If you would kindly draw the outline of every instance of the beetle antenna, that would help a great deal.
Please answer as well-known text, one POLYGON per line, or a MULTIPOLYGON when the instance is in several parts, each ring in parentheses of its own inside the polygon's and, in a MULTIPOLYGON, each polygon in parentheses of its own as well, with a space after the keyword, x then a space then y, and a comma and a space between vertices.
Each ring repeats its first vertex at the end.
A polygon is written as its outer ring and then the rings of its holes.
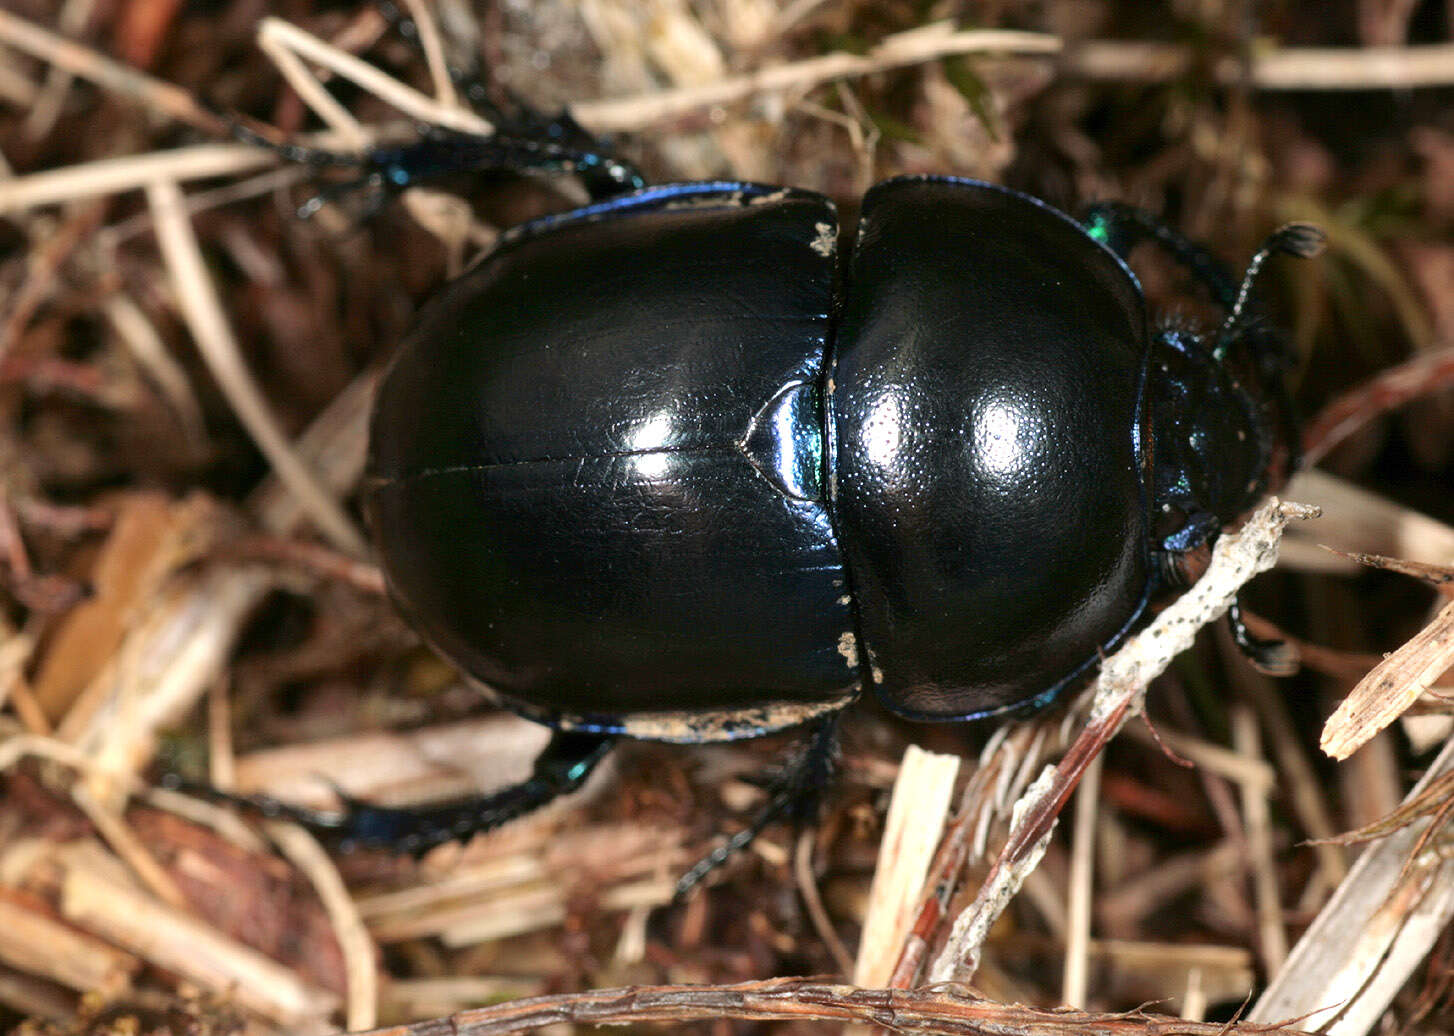
POLYGON ((1248 264, 1230 311, 1219 332, 1214 354, 1221 358, 1229 345, 1246 323, 1245 313, 1253 287, 1264 265, 1273 255, 1282 254, 1303 258, 1311 258, 1322 252, 1326 244, 1326 233, 1309 223, 1291 222, 1280 227, 1267 238, 1248 264))

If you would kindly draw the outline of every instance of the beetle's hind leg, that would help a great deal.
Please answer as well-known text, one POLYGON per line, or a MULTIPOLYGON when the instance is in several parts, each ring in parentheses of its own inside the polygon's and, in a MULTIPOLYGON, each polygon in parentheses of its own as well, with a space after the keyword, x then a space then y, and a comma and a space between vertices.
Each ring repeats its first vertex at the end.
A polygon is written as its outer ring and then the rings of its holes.
POLYGON ((678 880, 675 899, 680 900, 706 876, 749 845, 767 826, 786 818, 799 827, 816 822, 824 791, 831 785, 838 759, 838 711, 816 722, 800 744, 796 753, 768 785, 768 802, 746 827, 703 858, 678 880))
POLYGON ((254 809, 266 816, 280 817, 296 821, 343 849, 380 848, 419 855, 438 845, 497 828, 580 788, 615 743, 614 737, 557 731, 535 762, 529 779, 485 796, 472 797, 415 809, 380 807, 340 794, 342 808, 337 811, 322 811, 293 806, 272 798, 235 796, 170 778, 168 784, 254 809))

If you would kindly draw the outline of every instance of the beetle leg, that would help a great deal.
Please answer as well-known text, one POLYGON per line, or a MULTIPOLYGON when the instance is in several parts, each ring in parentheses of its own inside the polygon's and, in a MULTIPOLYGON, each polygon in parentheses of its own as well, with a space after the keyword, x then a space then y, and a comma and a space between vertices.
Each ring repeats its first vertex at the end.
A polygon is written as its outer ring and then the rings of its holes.
POLYGON ((1144 210, 1118 202, 1103 202, 1090 206, 1081 222, 1090 236, 1104 244, 1124 260, 1141 241, 1153 241, 1204 285, 1218 304, 1228 311, 1235 305, 1238 293, 1238 283, 1224 264, 1204 248, 1144 210))
POLYGON ((308 218, 326 202, 364 188, 375 188, 376 198, 370 207, 377 208, 378 192, 392 193, 452 174, 503 171, 524 175, 534 173, 575 175, 595 201, 644 187, 645 179, 635 167, 606 153, 527 136, 517 137, 503 134, 477 135, 436 127, 427 128, 417 141, 399 146, 380 146, 358 155, 275 141, 234 120, 233 133, 239 140, 269 149, 286 160, 319 168, 353 168, 361 174, 355 178, 330 186, 298 208, 298 216, 308 218))
POLYGON ((338 811, 315 810, 291 805, 267 796, 236 796, 169 777, 166 784, 255 810, 266 816, 290 819, 325 837, 345 851, 357 848, 381 848, 418 855, 450 840, 465 840, 477 833, 488 831, 535 810, 557 798, 579 789, 615 743, 610 736, 557 731, 535 762, 531 778, 491 794, 411 809, 377 806, 336 791, 343 805, 338 811))
POLYGON ((816 821, 823 791, 830 786, 837 761, 839 712, 834 712, 817 723, 801 744, 797 756, 789 762, 770 784, 768 802, 746 827, 703 858, 681 877, 677 884, 675 898, 679 901, 707 875, 750 844, 766 827, 780 819, 791 819, 799 826, 816 821))
MULTIPOLYGON (((473 41, 469 47, 455 46, 455 53, 445 57, 445 70, 454 86, 475 112, 488 121, 503 135, 552 141, 599 153, 609 150, 602 140, 591 135, 564 109, 552 116, 535 108, 506 86, 493 81, 483 55, 473 41), (496 96, 502 98, 509 109, 496 102, 496 96)), ((419 27, 413 17, 393 0, 375 0, 374 6, 404 40, 413 45, 422 57, 426 57, 419 27)))
POLYGON ((1299 669, 1300 661, 1297 649, 1286 641, 1256 637, 1245 624, 1239 599, 1234 598, 1227 612, 1228 625, 1236 645, 1253 666, 1267 675, 1283 677, 1293 675, 1299 669))
MULTIPOLYGON (((620 193, 645 186, 645 179, 635 167, 613 155, 609 143, 587 132, 565 108, 553 116, 539 111, 506 87, 492 83, 482 56, 473 48, 459 60, 445 60, 447 75, 475 112, 494 126, 493 138, 538 145, 543 152, 553 148, 569 157, 571 165, 562 167, 553 160, 490 161, 462 167, 469 170, 503 169, 516 172, 557 172, 563 168, 579 177, 593 201, 600 201, 620 193), (506 106, 496 103, 496 96, 503 98, 506 106)), ((419 28, 414 19, 393 0, 376 0, 375 7, 403 38, 423 52, 419 28)))

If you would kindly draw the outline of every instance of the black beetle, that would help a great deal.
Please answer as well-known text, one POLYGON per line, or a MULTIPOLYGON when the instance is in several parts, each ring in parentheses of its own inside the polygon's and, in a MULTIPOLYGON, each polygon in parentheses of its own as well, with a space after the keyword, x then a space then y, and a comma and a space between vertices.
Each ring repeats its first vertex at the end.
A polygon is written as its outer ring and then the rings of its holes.
MULTIPOLYGON (((848 255, 842 257, 834 203, 815 192, 727 181, 642 187, 633 169, 586 145, 574 124, 541 122, 530 133, 482 138, 435 132, 423 145, 368 156, 373 181, 399 186, 433 173, 481 167, 581 172, 596 202, 522 225, 429 304, 382 382, 373 418, 366 506, 390 589, 403 614, 437 650, 511 709, 556 731, 529 780, 482 799, 408 812, 353 803, 339 816, 286 811, 358 842, 416 851, 501 824, 579 786, 618 737, 693 743, 749 738, 800 726, 813 732, 801 759, 784 772, 759 820, 682 880, 685 888, 778 815, 809 810, 830 769, 837 715, 866 689, 911 720, 970 720, 1039 708, 1082 679, 1145 618, 1154 599, 1196 578, 1210 542, 1296 465, 1296 427, 1282 381, 1287 359, 1281 339, 1249 317, 1249 287, 1269 254, 1313 254, 1321 236, 1296 223, 1271 236, 1239 284, 1205 251, 1136 209, 1105 203, 1078 222, 1035 198, 992 184, 945 177, 899 177, 870 190, 848 255), (1126 253, 1149 238, 1201 281, 1228 315, 1213 335, 1153 325, 1126 253)), ((1252 640, 1233 612, 1239 643, 1268 665, 1278 662, 1277 645, 1252 640)))

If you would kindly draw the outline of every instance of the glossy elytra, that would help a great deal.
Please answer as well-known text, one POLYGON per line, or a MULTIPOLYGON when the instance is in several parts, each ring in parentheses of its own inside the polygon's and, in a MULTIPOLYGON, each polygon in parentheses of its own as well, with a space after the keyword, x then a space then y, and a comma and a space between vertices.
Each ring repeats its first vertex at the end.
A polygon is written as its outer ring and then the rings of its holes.
MULTIPOLYGON (((970 720, 1043 706, 1080 679, 1146 617, 1151 602, 1194 577, 1212 539, 1287 475, 1296 437, 1281 378, 1286 359, 1279 338, 1249 319, 1249 287, 1268 254, 1313 252, 1317 233, 1296 224, 1273 235, 1239 284, 1206 252, 1135 209, 1101 204, 1079 222, 1033 198, 997 185, 947 177, 898 178, 865 195, 857 225, 844 235, 832 200, 808 191, 741 183, 691 183, 642 188, 632 168, 608 157, 572 123, 540 121, 513 131, 485 139, 435 133, 424 145, 366 157, 373 179, 398 185, 443 170, 494 168, 580 172, 596 202, 519 227, 426 307, 378 390, 365 503, 392 595, 405 616, 439 652, 508 707, 556 731, 529 781, 484 798, 412 812, 355 804, 339 817, 294 812, 353 841, 416 850, 500 824, 580 785, 617 738, 714 742, 804 727, 808 746, 775 785, 768 809, 729 849, 784 813, 807 811, 830 770, 836 717, 860 694, 914 720, 970 720), (1140 240, 1158 242, 1227 312, 1222 326, 1202 335, 1155 321, 1124 258, 1140 240)), ((1265 662, 1276 662, 1276 646, 1250 640, 1233 615, 1240 642, 1265 662)))

